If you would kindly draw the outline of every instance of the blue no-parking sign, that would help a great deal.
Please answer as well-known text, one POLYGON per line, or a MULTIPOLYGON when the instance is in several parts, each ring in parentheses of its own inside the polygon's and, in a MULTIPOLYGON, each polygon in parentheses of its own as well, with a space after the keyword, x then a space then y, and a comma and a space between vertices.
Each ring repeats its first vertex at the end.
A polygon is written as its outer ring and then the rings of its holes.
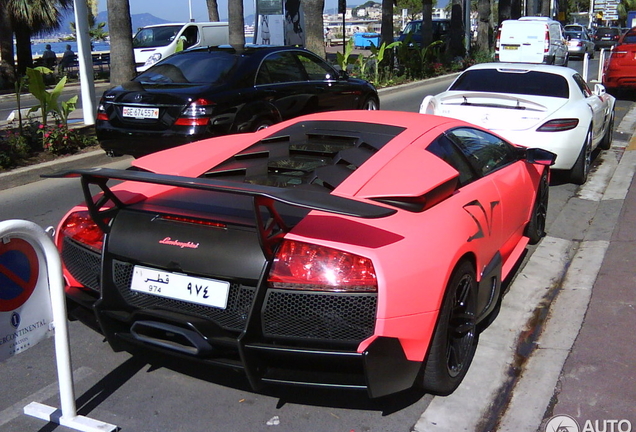
POLYGON ((46 263, 41 254, 27 241, 21 238, 0 238, 0 362, 33 346, 46 337, 50 335, 49 325, 52 321, 52 314, 46 267, 46 263))

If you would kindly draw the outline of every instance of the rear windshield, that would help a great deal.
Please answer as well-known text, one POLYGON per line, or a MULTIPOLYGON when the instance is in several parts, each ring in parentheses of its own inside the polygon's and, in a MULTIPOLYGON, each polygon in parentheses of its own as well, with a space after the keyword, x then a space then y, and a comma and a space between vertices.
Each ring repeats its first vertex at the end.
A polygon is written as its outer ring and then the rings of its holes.
POLYGON ((543 72, 533 71, 507 71, 504 69, 484 69, 468 71, 461 75, 452 85, 448 90, 463 91, 490 92, 554 97, 565 98, 569 98, 569 89, 567 81, 563 76, 543 72))
POLYGON ((146 28, 141 29, 133 38, 133 48, 156 47, 165 46, 171 43, 174 39, 179 31, 182 27, 182 25, 174 25, 172 26, 166 26, 146 28))
POLYGON ((224 82, 231 74, 234 69, 237 62, 238 56, 232 53, 220 52, 214 52, 210 53, 206 51, 196 52, 190 52, 170 56, 136 77, 134 81, 140 82, 146 84, 215 84, 224 82))

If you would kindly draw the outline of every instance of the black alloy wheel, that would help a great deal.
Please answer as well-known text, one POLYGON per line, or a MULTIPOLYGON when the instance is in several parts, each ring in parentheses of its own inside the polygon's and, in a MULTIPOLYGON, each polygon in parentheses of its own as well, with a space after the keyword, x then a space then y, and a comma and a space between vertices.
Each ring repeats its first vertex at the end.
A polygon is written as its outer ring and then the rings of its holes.
POLYGON ((549 190, 548 169, 546 168, 539 182, 536 200, 533 209, 530 219, 525 230, 525 234, 529 239, 529 243, 533 245, 538 243, 545 234, 549 196, 549 190))
POLYGON ((466 374, 474 356, 478 341, 478 332, 476 324, 477 304, 477 283, 474 269, 471 262, 463 260, 455 269, 448 284, 429 352, 422 371, 421 384, 424 390, 430 393, 440 395, 447 395, 453 392, 459 385, 466 374))

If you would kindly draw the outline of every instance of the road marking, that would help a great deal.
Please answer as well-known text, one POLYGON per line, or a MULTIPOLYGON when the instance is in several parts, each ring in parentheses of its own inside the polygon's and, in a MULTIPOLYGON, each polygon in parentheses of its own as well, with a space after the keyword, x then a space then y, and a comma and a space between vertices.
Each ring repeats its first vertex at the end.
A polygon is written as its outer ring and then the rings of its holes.
MULTIPOLYGON (((56 381, 21 400, 10 407, 0 412, 0 428, 18 417, 24 415, 23 410, 25 406, 32 402, 43 402, 59 394, 59 386, 57 381, 56 381)), ((91 368, 85 367, 81 367, 73 371, 73 378, 76 383, 81 381, 89 377, 95 373, 91 368)))

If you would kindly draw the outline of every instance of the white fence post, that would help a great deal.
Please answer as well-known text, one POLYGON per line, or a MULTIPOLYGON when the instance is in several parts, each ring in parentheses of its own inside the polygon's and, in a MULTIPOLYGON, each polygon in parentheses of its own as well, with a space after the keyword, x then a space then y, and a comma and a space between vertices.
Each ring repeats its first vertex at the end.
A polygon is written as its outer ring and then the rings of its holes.
POLYGON ((56 359, 60 394, 61 410, 33 401, 24 408, 25 414, 77 430, 87 432, 107 432, 119 430, 117 426, 77 415, 71 366, 70 347, 68 334, 67 317, 61 259, 53 242, 37 224, 23 220, 7 220, 0 223, 0 239, 8 237, 20 238, 28 242, 43 254, 47 269, 53 319, 56 359))

